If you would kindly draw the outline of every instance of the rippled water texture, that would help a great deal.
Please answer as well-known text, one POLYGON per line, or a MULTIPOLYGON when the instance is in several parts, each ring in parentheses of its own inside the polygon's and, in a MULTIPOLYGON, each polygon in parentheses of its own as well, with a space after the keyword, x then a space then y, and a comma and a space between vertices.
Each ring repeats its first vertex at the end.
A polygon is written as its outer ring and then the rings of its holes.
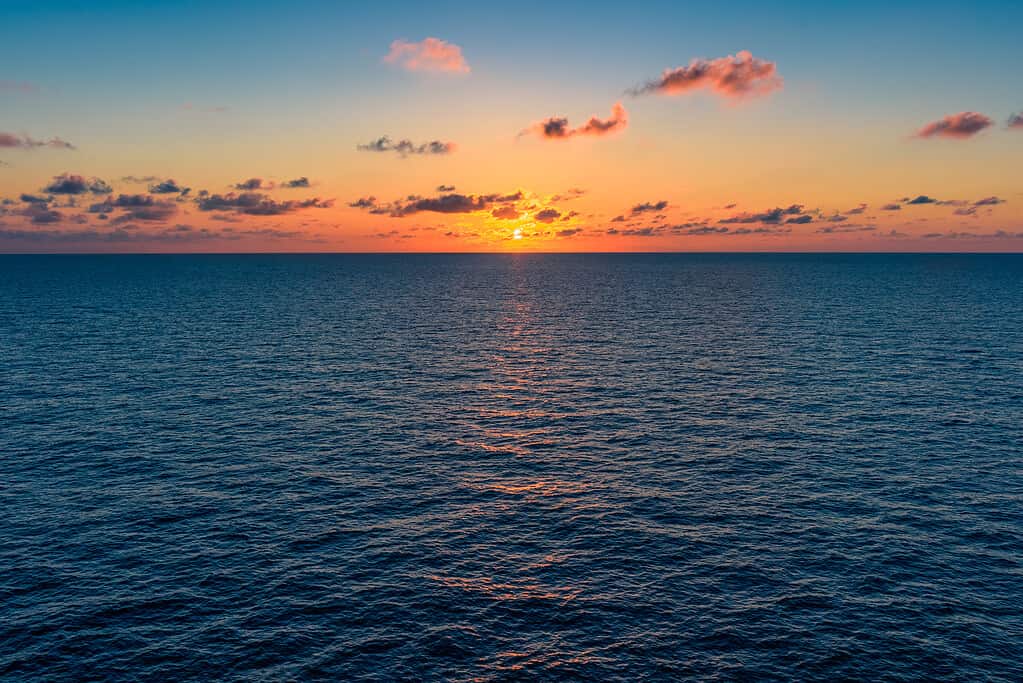
POLYGON ((0 675, 6 680, 675 680, 1021 680, 1023 656, 1023 256, 405 256, 244 256, 0 257, 0 675))

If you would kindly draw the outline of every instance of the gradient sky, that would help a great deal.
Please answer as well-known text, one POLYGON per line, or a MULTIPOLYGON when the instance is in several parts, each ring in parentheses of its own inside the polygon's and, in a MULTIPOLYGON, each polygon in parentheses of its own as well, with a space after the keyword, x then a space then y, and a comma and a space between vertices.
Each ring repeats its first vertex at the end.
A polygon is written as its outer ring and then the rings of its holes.
POLYGON ((1023 6, 1020 2, 694 3, 669 2, 361 3, 242 2, 0 2, 0 251, 698 251, 747 250, 1020 251, 1023 246, 1023 117, 1022 42, 1023 6), (759 77, 740 70, 743 58, 760 68, 759 77))

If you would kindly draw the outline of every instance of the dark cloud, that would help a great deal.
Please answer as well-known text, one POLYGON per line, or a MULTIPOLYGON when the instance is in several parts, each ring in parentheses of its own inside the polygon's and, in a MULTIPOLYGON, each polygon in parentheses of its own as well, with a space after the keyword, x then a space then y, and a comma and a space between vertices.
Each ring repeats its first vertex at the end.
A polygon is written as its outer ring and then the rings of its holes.
POLYGON ((1023 130, 1023 112, 1011 115, 1007 123, 1008 128, 1013 129, 1019 129, 1023 130))
POLYGON ((566 192, 552 196, 552 201, 559 202, 564 201, 568 201, 579 198, 587 193, 586 190, 579 188, 569 188, 566 192))
POLYGON ((408 139, 402 139, 396 142, 386 135, 368 143, 356 145, 359 151, 378 152, 394 152, 403 157, 410 155, 446 155, 455 151, 456 147, 455 143, 436 140, 417 145, 408 139))
POLYGON ((538 212, 534 215, 534 219, 540 222, 546 223, 550 223, 558 219, 562 214, 556 209, 548 208, 550 209, 545 209, 538 212))
MULTIPOLYGON (((176 215, 178 209, 176 204, 172 202, 155 200, 152 196, 139 194, 129 195, 121 194, 114 201, 107 200, 112 208, 124 210, 112 222, 116 224, 121 224, 135 221, 152 222, 164 222, 176 215)), ((89 212, 93 212, 91 206, 89 212)), ((102 213, 110 213, 109 210, 102 213)))
POLYGON ((799 216, 785 220, 785 224, 808 224, 813 221, 813 217, 807 214, 804 214, 799 216))
POLYGON ((59 212, 50 208, 44 203, 31 203, 23 209, 16 213, 19 215, 29 218, 32 224, 49 224, 59 222, 63 219, 63 215, 59 212))
POLYGON ((890 203, 882 206, 880 210, 887 211, 898 211, 902 208, 900 204, 894 203, 890 203))
POLYGON ((864 213, 867 209, 868 205, 864 203, 860 203, 857 207, 848 210, 844 213, 851 215, 859 215, 864 213))
POLYGON ((236 241, 253 238, 298 240, 312 242, 323 242, 322 238, 301 232, 270 228, 242 230, 230 227, 215 230, 203 227, 176 225, 156 230, 141 230, 131 225, 121 225, 111 230, 40 230, 0 229, 0 241, 37 245, 59 245, 145 243, 189 243, 213 241, 236 241))
POLYGON ((828 225, 818 228, 815 232, 819 234, 844 234, 862 232, 868 232, 875 231, 876 227, 872 225, 828 225))
POLYGON ((307 177, 303 176, 298 178, 287 181, 282 186, 289 189, 310 188, 311 184, 310 180, 307 177))
POLYGON ((610 222, 625 222, 626 220, 625 216, 623 215, 618 215, 613 218, 612 218, 610 222))
POLYGON ((372 196, 367 197, 362 197, 348 204, 349 207, 363 209, 368 209, 377 206, 376 201, 376 197, 372 196))
POLYGON ((653 203, 648 202, 637 204, 631 208, 630 213, 635 214, 650 212, 662 211, 668 207, 668 202, 665 200, 661 200, 653 203))
POLYGON ((570 229, 565 229, 557 231, 557 236, 562 238, 567 237, 571 237, 576 235, 582 232, 582 229, 578 228, 572 228, 570 229))
POLYGON ((289 200, 285 201, 276 201, 263 194, 255 192, 242 192, 240 193, 229 193, 225 195, 213 194, 198 198, 196 204, 200 211, 232 211, 243 214, 261 216, 281 215, 309 208, 328 208, 333 205, 332 200, 322 200, 315 198, 298 201, 289 200))
POLYGON ((53 137, 47 140, 37 140, 25 135, 17 135, 10 133, 0 132, 0 148, 36 149, 43 147, 72 150, 76 149, 74 145, 65 141, 58 137, 53 137))
POLYGON ((776 224, 783 223, 789 216, 800 216, 805 214, 803 205, 794 204, 784 208, 779 207, 760 213, 751 214, 749 213, 743 213, 724 219, 717 221, 722 224, 751 224, 755 223, 776 224))
POLYGON ((498 207, 493 210, 491 215, 496 218, 504 220, 511 220, 519 217, 520 213, 514 206, 508 205, 498 207))
POLYGON ((369 197, 367 203, 361 200, 349 205, 357 208, 369 209, 370 213, 388 214, 394 217, 402 217, 422 212, 430 212, 450 214, 465 213, 487 210, 496 204, 506 204, 522 200, 525 195, 520 191, 508 194, 497 193, 482 195, 470 195, 454 193, 444 194, 434 197, 423 197, 416 195, 410 195, 404 199, 382 205, 377 203, 374 198, 369 197))
POLYGON ((926 125, 917 132, 916 136, 922 138, 943 137, 963 139, 971 137, 989 127, 994 123, 990 118, 980 113, 968 111, 950 115, 926 125))
POLYGON ((593 116, 584 124, 576 128, 571 128, 568 119, 564 117, 551 117, 533 124, 526 129, 520 132, 519 136, 531 133, 545 139, 565 139, 577 136, 601 136, 622 130, 627 127, 628 123, 627 113, 623 105, 619 102, 613 105, 611 118, 605 119, 593 116))
POLYGON ((148 188, 150 193, 159 194, 186 194, 190 192, 190 188, 185 188, 176 183, 173 179, 167 179, 153 184, 148 188))
POLYGON ((274 189, 274 183, 257 177, 253 177, 235 184, 233 187, 237 190, 244 191, 269 190, 274 189))
POLYGON ((33 195, 27 194, 20 194, 20 200, 25 203, 40 204, 49 204, 50 199, 33 195))
POLYGON ((436 189, 437 192, 442 193, 449 193, 455 191, 456 187, 452 185, 439 185, 436 189))
POLYGON ((978 207, 981 206, 991 206, 1001 204, 1006 202, 1002 199, 996 196, 991 196, 976 201, 973 205, 978 207))
POLYGON ((113 191, 111 186, 99 178, 88 179, 80 175, 65 173, 54 177, 52 182, 43 188, 44 192, 55 194, 77 195, 89 193, 94 194, 107 194, 113 191))
POLYGON ((925 195, 920 195, 906 202, 907 204, 912 205, 933 204, 938 203, 938 200, 925 195))
POLYGON ((629 94, 636 95, 655 93, 670 95, 684 94, 699 89, 704 89, 727 98, 739 99, 768 94, 783 87, 783 79, 778 75, 776 63, 754 58, 749 51, 740 51, 735 55, 714 59, 693 59, 688 66, 666 69, 660 77, 628 90, 629 94))

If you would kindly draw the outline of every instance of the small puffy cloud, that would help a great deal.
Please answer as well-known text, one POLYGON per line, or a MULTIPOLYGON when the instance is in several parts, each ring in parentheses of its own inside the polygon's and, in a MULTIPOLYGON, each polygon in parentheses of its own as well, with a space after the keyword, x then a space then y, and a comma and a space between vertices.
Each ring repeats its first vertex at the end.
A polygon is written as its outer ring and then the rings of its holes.
POLYGON ((668 207, 668 202, 665 200, 661 200, 653 203, 649 202, 637 204, 632 207, 630 212, 633 214, 638 214, 648 212, 653 212, 662 211, 668 207))
POLYGON ((455 143, 435 140, 417 145, 408 139, 402 139, 395 142, 388 136, 383 136, 368 143, 356 145, 359 151, 376 152, 393 152, 402 157, 413 155, 446 155, 454 152, 457 147, 455 143))
POLYGON ((890 203, 882 206, 880 210, 887 211, 898 211, 902 208, 900 204, 894 203, 890 203))
POLYGON ((234 189, 242 191, 271 190, 275 187, 273 182, 256 177, 250 178, 235 184, 234 189))
POLYGON ((741 51, 736 54, 714 59, 694 59, 686 66, 667 69, 657 78, 631 89, 628 93, 635 95, 654 93, 669 95, 679 95, 702 89, 724 97, 736 100, 768 94, 783 87, 783 79, 778 75, 776 63, 753 57, 749 51, 741 51))
POLYGON ((349 203, 348 206, 353 208, 366 209, 372 208, 376 206, 376 197, 372 196, 361 197, 354 201, 349 203))
POLYGON ((519 217, 520 213, 514 206, 506 205, 494 209, 490 214, 495 218, 506 220, 512 220, 519 217))
POLYGON ((310 181, 307 177, 303 176, 298 178, 287 181, 281 186, 290 189, 308 188, 312 185, 310 181))
POLYGON ((41 197, 24 193, 20 195, 20 200, 25 203, 38 204, 49 204, 49 198, 41 197))
POLYGON ((95 194, 109 194, 112 190, 111 186, 99 178, 86 178, 80 175, 65 173, 54 177, 52 182, 42 189, 43 191, 52 194, 80 195, 88 193, 95 194))
POLYGON ((420 42, 410 42, 403 40, 396 40, 391 43, 389 52, 382 60, 387 63, 394 64, 408 71, 416 71, 446 73, 470 73, 470 68, 465 59, 459 46, 434 37, 428 37, 420 42))
POLYGON ((556 232, 557 236, 563 238, 571 237, 576 235, 582 232, 582 228, 571 228, 569 229, 563 229, 556 232))
POLYGON ((155 194, 186 194, 190 192, 190 188, 181 187, 174 179, 167 179, 155 183, 149 186, 149 192, 155 194))
POLYGON ((566 139, 577 136, 603 136, 623 130, 628 126, 627 112, 622 104, 618 102, 613 105, 611 117, 607 119, 601 119, 595 116, 591 117, 587 122, 576 128, 571 127, 567 118, 563 117, 551 117, 533 124, 525 130, 521 131, 519 135, 534 134, 544 139, 566 139))
POLYGON ((935 204, 939 201, 929 196, 924 195, 920 195, 905 202, 910 205, 935 204))
POLYGON ((436 191, 442 193, 446 193, 455 191, 456 187, 453 185, 446 185, 442 184, 442 185, 437 186, 436 191))
POLYGON ((534 219, 540 222, 548 224, 558 219, 561 215, 559 211, 550 207, 549 209, 545 209, 538 212, 534 215, 534 219))
POLYGON ((799 216, 787 219, 785 221, 786 224, 808 224, 813 221, 813 217, 807 214, 804 214, 799 216))
POLYGON ((980 113, 968 111, 950 115, 926 125, 917 132, 916 137, 923 138, 944 137, 948 138, 961 139, 969 138, 991 126, 994 122, 988 117, 980 113))
POLYGON ((1007 123, 1008 128, 1013 129, 1023 130, 1023 112, 1022 112, 1011 115, 1007 123))
POLYGON ((20 215, 29 218, 31 223, 39 225, 55 223, 63 220, 63 215, 58 211, 48 208, 47 204, 43 203, 30 203, 25 208, 16 213, 20 215))
POLYGON ((73 150, 76 149, 74 145, 57 137, 53 137, 47 140, 37 140, 25 135, 17 135, 5 132, 0 132, 0 148, 33 149, 44 147, 73 150))

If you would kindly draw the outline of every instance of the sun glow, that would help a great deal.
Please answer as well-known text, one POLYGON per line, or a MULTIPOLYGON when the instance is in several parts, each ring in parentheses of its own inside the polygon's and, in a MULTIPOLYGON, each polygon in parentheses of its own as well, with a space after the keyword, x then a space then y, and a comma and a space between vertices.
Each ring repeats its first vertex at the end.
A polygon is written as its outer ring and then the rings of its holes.
POLYGON ((522 240, 523 236, 521 228, 516 228, 513 232, 513 236, 512 234, 513 239, 518 240, 522 240))

